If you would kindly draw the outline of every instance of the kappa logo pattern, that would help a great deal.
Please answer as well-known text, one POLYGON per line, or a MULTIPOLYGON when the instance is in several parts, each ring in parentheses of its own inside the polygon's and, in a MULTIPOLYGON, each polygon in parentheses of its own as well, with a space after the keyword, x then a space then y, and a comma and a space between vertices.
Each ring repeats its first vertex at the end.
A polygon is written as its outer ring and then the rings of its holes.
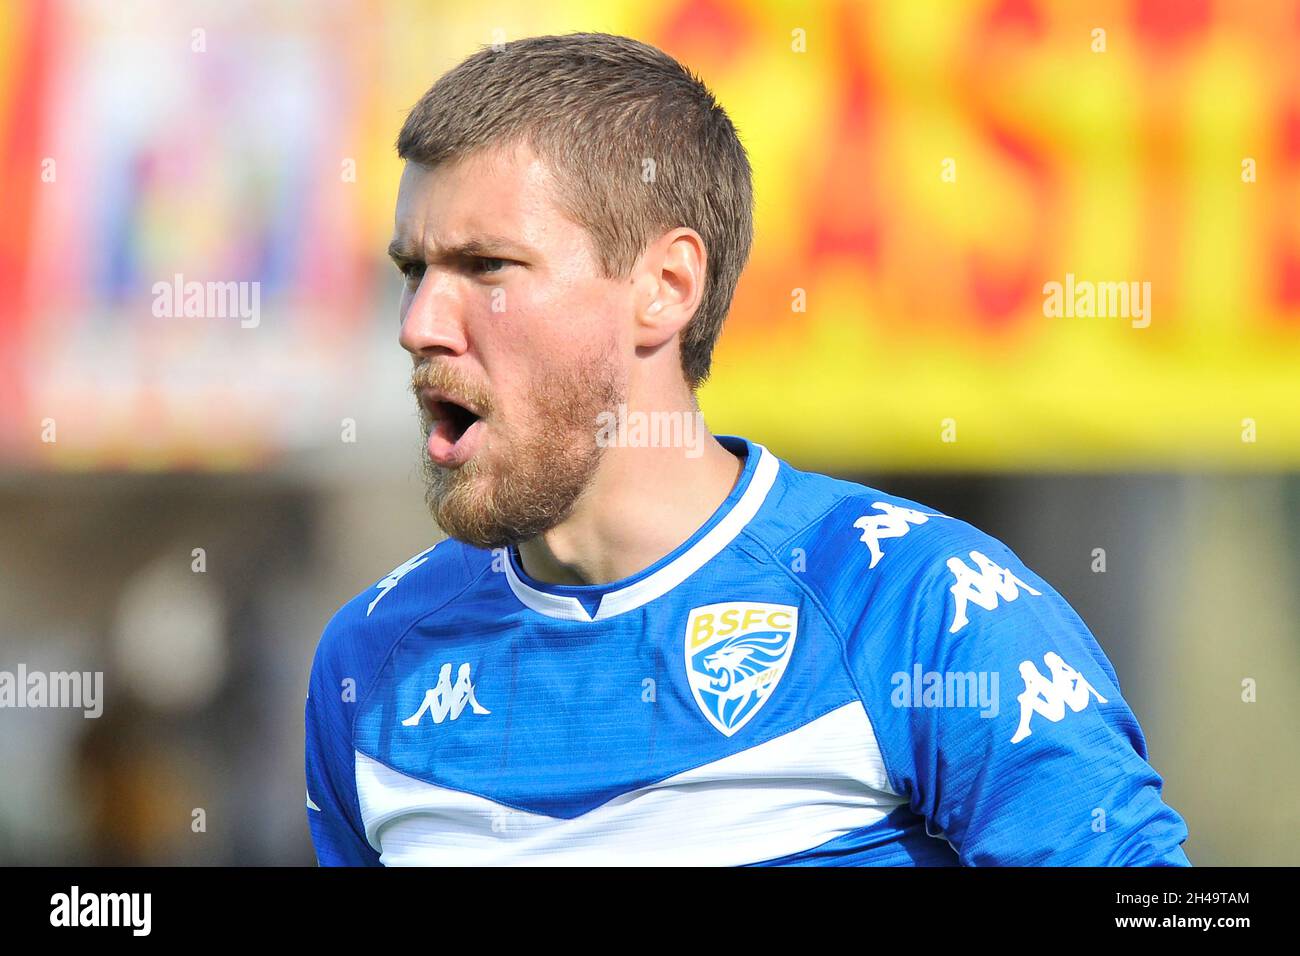
POLYGON ((1054 652, 1047 652, 1043 658, 1051 675, 1050 680, 1039 672, 1031 660, 1023 661, 1018 667, 1026 688, 1017 698, 1021 707, 1020 724, 1010 743, 1015 744, 1032 735, 1031 718, 1036 713, 1054 723, 1063 719, 1067 708, 1076 713, 1085 708, 1093 695, 1101 703, 1108 703, 1081 675, 1054 652))
POLYGON ((685 631, 685 661, 688 680, 697 705, 714 728, 730 738, 746 725, 769 699, 784 674, 794 648, 797 629, 797 607, 787 605, 752 602, 724 602, 691 609, 685 631))
POLYGON ((871 555, 871 561, 867 569, 874 569, 883 556, 880 542, 885 539, 900 538, 910 530, 912 525, 924 524, 931 518, 943 518, 948 516, 935 513, 926 513, 898 506, 885 502, 873 502, 872 506, 881 513, 876 515, 866 514, 857 519, 853 526, 861 531, 860 541, 868 545, 871 555))
POLYGON ((446 719, 457 720, 468 704, 474 714, 488 716, 491 712, 477 701, 470 678, 470 666, 467 662, 460 665, 456 682, 453 686, 450 679, 452 665, 446 662, 441 668, 437 685, 427 691, 420 707, 415 713, 401 722, 405 727, 417 726, 426 713, 431 714, 434 724, 440 724, 446 719))
POLYGON ((380 592, 368 606, 366 616, 368 617, 380 600, 390 592, 400 581, 407 574, 417 568, 428 560, 427 556, 436 545, 416 555, 397 567, 384 578, 377 583, 376 587, 380 592))
POLYGON ((956 601, 956 608, 949 632, 956 633, 968 624, 967 607, 969 601, 990 612, 998 607, 1000 599, 1009 602, 1017 599, 1021 589, 1038 597, 1041 593, 1016 577, 1007 569, 997 565, 979 551, 971 551, 970 556, 976 564, 976 568, 969 567, 960 557, 953 556, 947 560, 947 566, 953 574, 956 582, 949 589, 956 601))

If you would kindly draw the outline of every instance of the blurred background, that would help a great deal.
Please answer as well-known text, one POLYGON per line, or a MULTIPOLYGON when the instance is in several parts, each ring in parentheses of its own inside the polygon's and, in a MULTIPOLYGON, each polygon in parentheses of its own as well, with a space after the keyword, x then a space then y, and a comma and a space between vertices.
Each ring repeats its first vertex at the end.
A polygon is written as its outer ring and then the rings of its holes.
POLYGON ((439 74, 482 45, 535 34, 597 29, 660 45, 702 75, 736 122, 756 170, 757 239, 701 402, 713 432, 749 436, 788 460, 920 500, 1000 537, 1074 605, 1115 664, 1198 864, 1300 863, 1300 628, 1300 1, 940 2, 484 0, 471 6, 396 0, 5 0, 0 18, 0 671, 103 671, 105 713, 0 708, 0 863, 310 863, 302 769, 303 698, 314 644, 333 610, 438 537, 421 500, 417 423, 396 323, 400 278, 385 257, 400 166, 391 147, 406 111, 439 74), (1150 283, 1148 318, 1053 313, 1045 286, 1049 283, 1150 283), (157 307, 163 285, 257 282, 257 309, 222 318, 157 307))

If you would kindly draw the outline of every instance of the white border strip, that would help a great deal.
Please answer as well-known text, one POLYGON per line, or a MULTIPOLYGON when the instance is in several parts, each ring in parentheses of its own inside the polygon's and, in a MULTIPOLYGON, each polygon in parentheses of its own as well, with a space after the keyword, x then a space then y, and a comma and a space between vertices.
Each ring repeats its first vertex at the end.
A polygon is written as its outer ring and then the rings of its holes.
POLYGON ((750 442, 751 447, 760 457, 748 487, 727 515, 683 555, 651 575, 622 589, 605 594, 593 618, 578 599, 570 595, 556 595, 533 588, 520 579, 507 555, 505 573, 511 590, 524 605, 539 613, 557 619, 581 622, 607 619, 644 605, 667 593, 695 573, 729 544, 758 512, 775 482, 779 469, 779 460, 761 444, 750 442))

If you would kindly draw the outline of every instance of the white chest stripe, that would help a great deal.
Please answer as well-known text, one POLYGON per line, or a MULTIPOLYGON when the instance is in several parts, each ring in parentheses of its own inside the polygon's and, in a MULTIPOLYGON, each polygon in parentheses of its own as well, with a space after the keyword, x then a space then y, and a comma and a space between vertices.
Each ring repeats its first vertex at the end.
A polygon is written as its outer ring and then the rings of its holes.
POLYGON ((366 835, 386 865, 734 865, 766 860, 813 847, 879 821, 905 800, 890 790, 877 743, 863 706, 855 700, 779 738, 623 795, 572 820, 514 810, 488 799, 420 781, 397 772, 357 751, 356 759, 357 786, 366 835))

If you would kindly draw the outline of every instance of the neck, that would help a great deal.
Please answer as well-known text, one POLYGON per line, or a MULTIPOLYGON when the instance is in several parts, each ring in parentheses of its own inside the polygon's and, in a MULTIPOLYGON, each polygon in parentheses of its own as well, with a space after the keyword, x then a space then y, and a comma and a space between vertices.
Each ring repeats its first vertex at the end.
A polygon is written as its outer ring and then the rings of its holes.
POLYGON ((566 521, 547 532, 518 546, 525 572, 541 582, 564 585, 606 584, 633 575, 667 555, 692 536, 712 515, 734 489, 745 462, 728 451, 710 434, 702 431, 701 452, 692 447, 607 447, 595 477, 566 521))

